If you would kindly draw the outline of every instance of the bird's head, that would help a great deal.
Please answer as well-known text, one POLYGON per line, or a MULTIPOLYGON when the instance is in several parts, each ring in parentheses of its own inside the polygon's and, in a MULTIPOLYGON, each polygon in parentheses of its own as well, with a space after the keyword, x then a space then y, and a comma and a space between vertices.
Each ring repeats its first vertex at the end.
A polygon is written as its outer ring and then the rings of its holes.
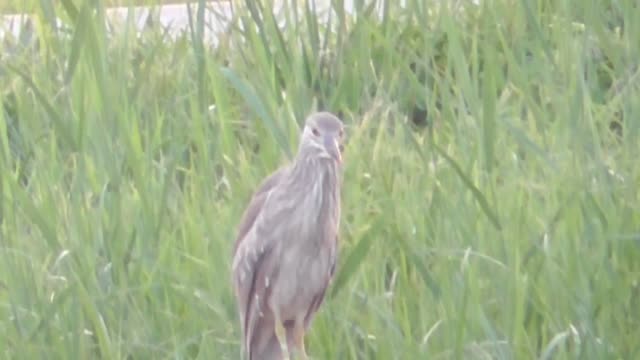
POLYGON ((328 112, 317 112, 309 116, 306 120, 304 129, 302 134, 299 152, 326 159, 342 163, 342 143, 344 130, 342 121, 334 115, 328 112))

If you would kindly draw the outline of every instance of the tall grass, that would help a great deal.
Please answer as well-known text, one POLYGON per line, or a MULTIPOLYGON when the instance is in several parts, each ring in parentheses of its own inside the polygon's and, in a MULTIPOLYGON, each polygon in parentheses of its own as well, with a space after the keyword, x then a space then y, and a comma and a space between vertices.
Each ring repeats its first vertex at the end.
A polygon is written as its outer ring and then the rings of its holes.
POLYGON ((191 30, 173 41, 157 26, 137 37, 132 22, 111 33, 104 25, 104 8, 90 1, 39 1, 32 39, 2 44, 0 136, 0 348, 4 358, 140 359, 157 358, 239 359, 240 335, 229 278, 230 254, 239 217, 257 183, 295 153, 300 124, 310 111, 326 109, 340 114, 348 126, 340 258, 337 277, 307 339, 309 352, 315 359, 632 359, 640 357, 640 168, 637 162, 640 151, 639 8, 635 1, 503 0, 472 2, 378 2, 347 13, 337 0, 328 27, 315 17, 310 2, 286 1, 301 6, 287 16, 284 28, 262 2, 237 1, 231 27, 215 50, 203 42, 204 2, 194 3, 191 30), (54 30, 53 17, 60 17, 69 31, 54 30))

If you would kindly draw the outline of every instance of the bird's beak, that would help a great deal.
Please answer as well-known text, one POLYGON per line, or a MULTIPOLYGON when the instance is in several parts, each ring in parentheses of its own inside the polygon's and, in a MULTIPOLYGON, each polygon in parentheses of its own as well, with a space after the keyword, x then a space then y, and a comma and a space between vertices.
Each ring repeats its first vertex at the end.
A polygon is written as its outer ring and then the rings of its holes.
POLYGON ((330 135, 325 135, 324 140, 324 145, 326 150, 330 156, 338 162, 340 163, 342 162, 342 158, 339 144, 338 143, 334 137, 330 135))

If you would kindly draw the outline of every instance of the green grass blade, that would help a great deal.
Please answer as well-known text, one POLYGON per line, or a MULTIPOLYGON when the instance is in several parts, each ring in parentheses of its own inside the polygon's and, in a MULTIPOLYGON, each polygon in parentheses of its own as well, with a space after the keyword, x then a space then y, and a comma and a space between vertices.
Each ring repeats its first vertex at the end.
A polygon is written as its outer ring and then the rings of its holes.
POLYGON ((66 122, 62 118, 52 103, 50 103, 44 93, 38 88, 29 75, 12 65, 7 65, 7 68, 18 75, 29 87, 34 93, 36 97, 45 109, 52 121, 57 132, 65 143, 72 149, 77 147, 76 141, 72 136, 71 130, 66 122))
POLYGON ((75 27, 71 43, 71 49, 65 74, 65 84, 68 84, 71 80, 74 74, 83 49, 87 33, 86 29, 88 25, 87 22, 92 20, 91 11, 89 5, 85 3, 82 7, 78 22, 75 23, 75 27))
POLYGON ((231 69, 227 68, 222 68, 222 74, 241 95, 249 105, 251 109, 265 124, 281 148, 290 159, 292 156, 292 151, 282 129, 270 114, 270 112, 266 107, 256 92, 231 69))
POLYGON ((346 256, 342 266, 337 266, 337 275, 333 285, 332 286, 332 296, 336 296, 342 289, 350 278, 354 276, 363 260, 364 260, 371 247, 372 236, 369 236, 370 229, 360 232, 362 232, 360 239, 351 251, 346 256))

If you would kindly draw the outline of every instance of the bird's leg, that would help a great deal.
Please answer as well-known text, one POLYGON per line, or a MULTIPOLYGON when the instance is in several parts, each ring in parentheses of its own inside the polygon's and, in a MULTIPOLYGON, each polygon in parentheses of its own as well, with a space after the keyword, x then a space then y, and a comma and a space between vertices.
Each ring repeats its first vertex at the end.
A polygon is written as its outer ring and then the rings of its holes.
POLYGON ((297 355, 303 360, 309 359, 306 353, 304 340, 305 332, 304 326, 302 321, 296 321, 294 327, 293 332, 294 344, 296 348, 297 355))
POLYGON ((283 323, 280 318, 279 314, 276 312, 274 312, 274 318, 275 322, 274 325, 274 330, 277 338, 280 344, 281 349, 283 357, 281 358, 284 360, 290 360, 287 343, 286 330, 283 323))

